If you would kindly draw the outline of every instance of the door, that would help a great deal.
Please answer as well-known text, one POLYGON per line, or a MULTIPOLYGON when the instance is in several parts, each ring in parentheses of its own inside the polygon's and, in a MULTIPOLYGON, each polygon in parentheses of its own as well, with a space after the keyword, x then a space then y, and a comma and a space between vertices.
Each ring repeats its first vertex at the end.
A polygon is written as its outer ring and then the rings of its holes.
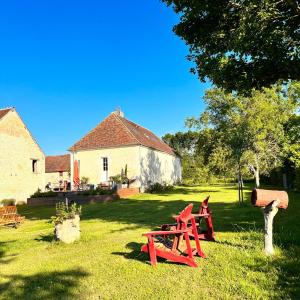
POLYGON ((107 182, 108 180, 108 158, 106 157, 102 157, 101 159, 102 163, 100 164, 102 164, 101 169, 101 182, 107 182))

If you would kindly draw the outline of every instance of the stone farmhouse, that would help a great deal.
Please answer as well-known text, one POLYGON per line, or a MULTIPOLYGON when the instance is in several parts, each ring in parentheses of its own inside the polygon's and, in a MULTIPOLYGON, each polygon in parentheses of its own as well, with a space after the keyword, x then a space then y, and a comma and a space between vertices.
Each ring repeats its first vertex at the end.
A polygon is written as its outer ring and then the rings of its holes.
POLYGON ((50 156, 46 156, 45 165, 45 184, 52 188, 56 188, 60 189, 65 188, 70 184, 70 154, 65 154, 67 155, 50 156))
POLYGON ((5 199, 13 199, 17 202, 26 202, 27 197, 28 197, 39 189, 44 190, 45 183, 44 179, 45 169, 45 156, 38 144, 31 134, 14 108, 9 108, 5 109, 0 109, 0 200, 5 199))
POLYGON ((155 182, 173 184, 181 181, 181 160, 170 147, 154 134, 147 129, 126 119, 121 111, 114 111, 98 125, 69 149, 71 153, 71 178, 73 178, 73 167, 75 159, 78 162, 80 178, 84 177, 88 177, 90 183, 96 185, 109 181, 111 176, 116 176, 127 168, 127 177, 133 181, 133 186, 140 187, 142 191, 151 183, 155 182))

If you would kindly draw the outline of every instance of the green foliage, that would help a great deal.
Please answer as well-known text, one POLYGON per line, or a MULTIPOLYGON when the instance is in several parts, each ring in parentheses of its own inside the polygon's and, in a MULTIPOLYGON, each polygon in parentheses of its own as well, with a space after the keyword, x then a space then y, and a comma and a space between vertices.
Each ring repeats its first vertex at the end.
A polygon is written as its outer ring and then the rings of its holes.
POLYGON ((93 190, 88 190, 77 192, 78 195, 90 196, 91 195, 109 195, 113 194, 113 191, 110 189, 105 189, 97 188, 93 190))
POLYGON ((4 206, 12 206, 16 204, 16 200, 14 199, 4 199, 0 201, 0 204, 4 206))
POLYGON ((146 192, 149 193, 155 194, 158 193, 166 193, 171 191, 175 188, 171 185, 169 185, 165 183, 164 184, 156 183, 152 183, 154 184, 151 184, 147 187, 146 192))
POLYGON ((58 224, 63 222, 64 220, 71 219, 75 217, 75 215, 80 215, 81 213, 81 206, 77 206, 77 204, 75 203, 68 205, 67 206, 65 202, 58 202, 56 205, 56 215, 51 217, 51 222, 55 223, 53 224, 58 224))
POLYGON ((114 176, 109 177, 111 178, 109 179, 115 183, 120 184, 124 184, 128 183, 129 178, 128 180, 127 175, 123 174, 118 174, 114 176))
POLYGON ((234 93, 226 93, 223 89, 214 88, 207 91, 204 98, 207 105, 205 112, 198 118, 191 118, 187 121, 189 125, 199 129, 208 128, 214 128, 211 132, 214 136, 217 146, 210 155, 210 162, 218 173, 224 173, 231 169, 232 161, 240 167, 249 167, 255 175, 259 186, 259 174, 268 174, 274 168, 280 166, 289 146, 289 140, 285 131, 285 126, 291 117, 295 114, 299 97, 294 89, 293 83, 287 87, 278 85, 271 88, 266 88, 261 91, 252 91, 250 97, 240 96, 234 93), (293 90, 294 96, 290 95, 293 90))
POLYGON ((173 149, 181 156, 188 154, 192 154, 196 149, 199 137, 199 133, 194 131, 189 131, 187 132, 178 132, 174 134, 167 134, 162 137, 162 140, 166 143, 173 149))
POLYGON ((249 92, 253 88, 259 89, 270 86, 280 80, 300 80, 299 19, 299 1, 277 1, 269 0, 263 1, 259 0, 249 1, 216 1, 194 0, 189 1, 183 0, 161 0, 173 8, 180 17, 180 23, 174 27, 174 32, 185 41, 190 50, 189 59, 195 63, 195 68, 191 70, 198 75, 200 80, 204 81, 208 78, 216 85, 230 91, 249 92))
POLYGON ((31 198, 50 197, 55 197, 57 196, 57 192, 51 191, 45 192, 41 192, 41 191, 39 188, 34 194, 30 196, 31 198))
POLYGON ((81 178, 80 183, 84 185, 88 184, 89 182, 89 178, 84 176, 82 177, 81 178))

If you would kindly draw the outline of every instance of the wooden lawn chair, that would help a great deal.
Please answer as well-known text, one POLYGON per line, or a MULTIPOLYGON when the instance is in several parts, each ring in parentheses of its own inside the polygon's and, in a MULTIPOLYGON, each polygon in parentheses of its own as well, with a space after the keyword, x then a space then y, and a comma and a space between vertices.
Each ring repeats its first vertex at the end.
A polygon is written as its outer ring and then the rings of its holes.
POLYGON ((5 226, 10 225, 16 228, 17 228, 20 223, 26 218, 21 216, 17 213, 17 207, 15 206, 2 206, 4 207, 0 207, 0 225, 4 225, 5 226))
MULTIPOLYGON (((210 197, 209 195, 201 204, 200 207, 199 212, 195 214, 192 214, 194 218, 196 224, 198 236, 198 239, 210 241, 215 241, 214 235, 215 237, 215 235, 213 227, 212 218, 212 213, 209 208, 208 205, 208 201, 210 197), (206 230, 201 227, 203 219, 205 220, 206 224, 206 230)), ((173 230, 177 227, 177 223, 172 223, 174 224, 163 224, 161 227, 162 230, 173 230)), ((191 221, 188 225, 189 231, 189 236, 195 239, 197 239, 194 233, 193 232, 193 227, 191 223, 191 221)))
POLYGON ((189 236, 189 231, 192 230, 188 228, 188 223, 191 222, 192 229, 195 236, 198 236, 196 225, 192 212, 193 204, 189 204, 178 216, 175 217, 177 223, 176 228, 171 230, 161 231, 155 231, 142 234, 148 238, 148 243, 142 246, 141 251, 150 254, 150 261, 153 266, 157 264, 157 257, 161 257, 174 262, 186 264, 192 267, 197 267, 196 263, 193 256, 197 254, 202 257, 205 257, 205 255, 202 251, 200 246, 199 239, 195 239, 196 249, 192 249, 189 236), (171 241, 171 236, 173 238, 171 241))
MULTIPOLYGON (((196 224, 198 231, 198 235, 200 239, 205 240, 211 241, 215 241, 215 236, 212 219, 212 213, 209 208, 208 203, 210 196, 208 196, 202 203, 200 207, 199 212, 198 214, 193 214, 194 218, 195 218, 196 224), (206 225, 206 229, 201 228, 201 223, 204 218, 206 225)), ((191 236, 193 236, 192 231, 190 235, 191 236)))

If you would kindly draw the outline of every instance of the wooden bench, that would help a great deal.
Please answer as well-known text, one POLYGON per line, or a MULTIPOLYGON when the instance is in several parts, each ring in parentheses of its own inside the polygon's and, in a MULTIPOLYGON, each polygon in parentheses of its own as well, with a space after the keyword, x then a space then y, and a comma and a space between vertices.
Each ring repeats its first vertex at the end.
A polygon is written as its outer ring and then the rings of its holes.
POLYGON ((5 207, 0 207, 0 225, 1 225, 5 226, 10 225, 16 228, 17 228, 20 223, 26 218, 21 216, 17 213, 17 207, 15 206, 3 206, 5 207))

